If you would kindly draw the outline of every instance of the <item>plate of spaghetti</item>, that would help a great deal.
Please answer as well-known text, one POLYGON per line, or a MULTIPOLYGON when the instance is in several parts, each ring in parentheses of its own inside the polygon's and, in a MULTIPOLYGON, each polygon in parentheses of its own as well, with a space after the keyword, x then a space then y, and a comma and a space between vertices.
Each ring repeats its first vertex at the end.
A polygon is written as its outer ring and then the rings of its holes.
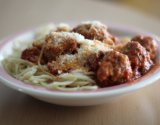
POLYGON ((44 101, 56 104, 77 106, 86 105, 93 105, 102 103, 113 100, 133 91, 148 85, 159 79, 160 73, 159 63, 160 51, 158 47, 160 39, 156 36, 138 29, 130 28, 124 26, 114 25, 106 25, 98 21, 87 21, 80 23, 67 23, 69 24, 61 23, 55 26, 53 23, 37 28, 22 32, 2 40, 0 44, 0 76, 1 82, 10 87, 44 101))

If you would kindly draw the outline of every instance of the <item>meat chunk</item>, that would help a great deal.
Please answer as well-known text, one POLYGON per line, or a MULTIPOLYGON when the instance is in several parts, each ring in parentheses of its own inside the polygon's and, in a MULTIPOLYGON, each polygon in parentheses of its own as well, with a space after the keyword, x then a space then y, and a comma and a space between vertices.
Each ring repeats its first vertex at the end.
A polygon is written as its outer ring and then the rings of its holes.
MULTIPOLYGON (((38 64, 38 61, 42 47, 45 42, 45 40, 43 37, 42 39, 34 41, 32 45, 32 47, 28 48, 23 51, 21 55, 21 59, 27 60, 33 63, 38 64)), ((44 56, 43 54, 40 62, 42 64, 47 64, 48 59, 44 57, 44 56)))
MULTIPOLYGON (((152 59, 151 61, 150 56, 149 54, 143 46, 142 46, 137 42, 131 42, 127 43, 124 47, 123 46, 122 53, 127 55, 129 58, 131 62, 131 64, 133 71, 138 72, 134 74, 140 74, 143 75, 147 73, 148 72, 150 68, 153 64, 152 59)), ((137 76, 135 76, 135 77, 139 77, 137 76)), ((140 75, 139 76, 140 77, 140 75)))
POLYGON ((73 30, 71 31, 76 32, 82 35, 87 39, 96 40, 98 40, 104 43, 106 43, 112 45, 114 44, 110 37, 110 35, 107 31, 107 27, 99 22, 91 22, 87 23, 81 23, 83 24, 76 26, 78 27, 73 28, 73 30))
POLYGON ((52 61, 52 62, 47 64, 47 66, 51 74, 52 73, 53 75, 57 75, 69 72, 71 70, 81 69, 80 68, 80 66, 79 61, 78 61, 76 56, 75 55, 71 55, 65 54, 67 55, 61 55, 56 61, 52 61))
MULTIPOLYGON (((38 64, 38 60, 40 55, 41 49, 38 49, 37 47, 34 47, 26 49, 22 52, 21 59, 27 60, 33 63, 38 64)), ((41 64, 46 64, 47 62, 47 60, 43 55, 40 61, 41 64)))
POLYGON ((88 57, 87 62, 88 64, 87 65, 89 66, 89 70, 92 71, 97 71, 99 67, 99 64, 101 60, 104 56, 104 52, 103 51, 99 51, 98 55, 97 53, 93 54, 90 54, 88 57))
POLYGON ((147 51, 153 54, 155 53, 158 47, 158 46, 156 42, 152 37, 144 36, 138 35, 140 36, 136 36, 131 39, 131 41, 136 41, 140 43, 147 51))
POLYGON ((73 54, 77 53, 77 51, 79 44, 77 42, 76 35, 74 33, 60 32, 53 32, 48 36, 46 38, 46 43, 44 49, 44 55, 48 60, 50 62, 55 61, 57 57, 58 57, 63 54, 73 54))
POLYGON ((132 71, 130 63, 128 56, 127 56, 116 51, 107 51, 109 52, 105 52, 105 55, 101 62, 100 66, 97 72, 97 85, 101 87, 104 87, 118 85, 124 83, 128 81, 132 78, 132 71))

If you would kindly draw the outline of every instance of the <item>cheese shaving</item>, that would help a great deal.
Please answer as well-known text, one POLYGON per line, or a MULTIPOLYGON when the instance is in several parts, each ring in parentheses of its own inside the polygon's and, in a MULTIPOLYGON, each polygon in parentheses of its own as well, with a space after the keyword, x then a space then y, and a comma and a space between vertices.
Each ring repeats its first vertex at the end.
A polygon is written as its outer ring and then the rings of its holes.
POLYGON ((54 44, 55 46, 59 46, 57 45, 62 42, 63 43, 64 42, 69 38, 71 38, 77 41, 77 43, 82 43, 80 42, 84 40, 84 36, 81 35, 77 33, 62 32, 51 32, 48 37, 51 37, 52 38, 51 41, 48 41, 54 44))

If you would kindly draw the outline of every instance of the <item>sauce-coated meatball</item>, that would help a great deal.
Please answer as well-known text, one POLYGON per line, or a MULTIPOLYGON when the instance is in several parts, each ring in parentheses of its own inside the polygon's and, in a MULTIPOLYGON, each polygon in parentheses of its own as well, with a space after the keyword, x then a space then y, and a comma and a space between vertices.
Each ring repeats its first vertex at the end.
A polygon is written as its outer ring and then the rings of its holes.
POLYGON ((158 46, 156 42, 152 37, 144 36, 138 35, 140 36, 136 36, 131 39, 131 41, 136 41, 140 43, 144 48, 146 48, 147 51, 153 54, 156 52, 158 46))
MULTIPOLYGON (((57 34, 55 33, 52 34, 46 37, 46 43, 44 49, 44 55, 48 60, 50 62, 55 61, 57 57, 61 56, 59 55, 68 54, 72 54, 76 53, 79 45, 78 44, 76 40, 70 37, 65 38, 58 36, 56 36, 57 34)), ((58 34, 59 35, 61 33, 58 34)))
MULTIPOLYGON (((135 74, 139 74, 139 73, 142 75, 146 74, 149 70, 150 68, 153 64, 152 59, 151 61, 150 56, 149 54, 143 46, 142 46, 137 42, 131 42, 127 43, 124 47, 123 46, 122 53, 127 55, 129 58, 131 62, 131 64, 133 71, 140 72, 138 73, 133 73, 135 74)), ((135 77, 137 77, 136 75, 135 77)))
POLYGON ((128 81, 132 78, 132 71, 130 63, 128 56, 127 56, 116 51, 107 51, 109 52, 105 52, 105 56, 104 57, 101 61, 101 63, 99 68, 97 72, 97 85, 101 87, 104 87, 118 85, 124 83, 128 81))
MULTIPOLYGON (((21 59, 27 60, 33 63, 38 64, 38 60, 40 55, 41 49, 40 49, 36 47, 34 47, 26 49, 22 52, 21 59)), ((47 60, 42 54, 42 57, 40 61, 41 64, 47 64, 47 60)))
POLYGON ((98 40, 102 42, 105 43, 112 45, 115 43, 113 41, 110 37, 110 35, 107 31, 107 27, 105 25, 101 24, 96 24, 98 25, 90 23, 88 24, 83 24, 79 25, 71 30, 74 32, 76 32, 82 35, 87 39, 95 40, 93 39, 98 40))

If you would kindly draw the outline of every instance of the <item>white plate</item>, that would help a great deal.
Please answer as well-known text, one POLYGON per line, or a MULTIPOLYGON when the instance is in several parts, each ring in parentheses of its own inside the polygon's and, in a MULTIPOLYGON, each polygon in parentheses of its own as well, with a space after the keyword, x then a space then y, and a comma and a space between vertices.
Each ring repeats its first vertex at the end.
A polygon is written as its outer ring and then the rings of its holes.
MULTIPOLYGON (((1 61, 5 58, 12 53, 12 49, 13 41, 16 39, 18 39, 26 41, 26 39, 31 40, 29 39, 33 39, 33 35, 34 29, 26 31, 17 34, 6 39, 1 41, 0 46, 0 78, 1 82, 9 87, 32 96, 38 99, 48 102, 56 104, 74 106, 81 106, 94 105, 104 103, 121 97, 131 92, 146 86, 152 83, 158 79, 159 79, 160 75, 160 69, 159 67, 153 72, 148 75, 143 77, 139 80, 138 80, 134 83, 130 84, 126 83, 124 84, 111 87, 104 88, 100 88, 96 90, 85 90, 68 92, 60 91, 37 86, 28 84, 20 81, 7 74, 4 70, 1 61)), ((160 47, 160 38, 150 33, 148 33, 138 29, 128 28, 123 26, 113 25, 108 25, 108 27, 112 33, 114 35, 120 37, 127 36, 132 37, 136 35, 143 35, 150 36, 156 39, 157 42, 160 47)), ((159 47, 156 53, 156 61, 159 62, 160 56, 160 50, 159 47)), ((75 26, 76 23, 72 23, 71 26, 75 26)))

